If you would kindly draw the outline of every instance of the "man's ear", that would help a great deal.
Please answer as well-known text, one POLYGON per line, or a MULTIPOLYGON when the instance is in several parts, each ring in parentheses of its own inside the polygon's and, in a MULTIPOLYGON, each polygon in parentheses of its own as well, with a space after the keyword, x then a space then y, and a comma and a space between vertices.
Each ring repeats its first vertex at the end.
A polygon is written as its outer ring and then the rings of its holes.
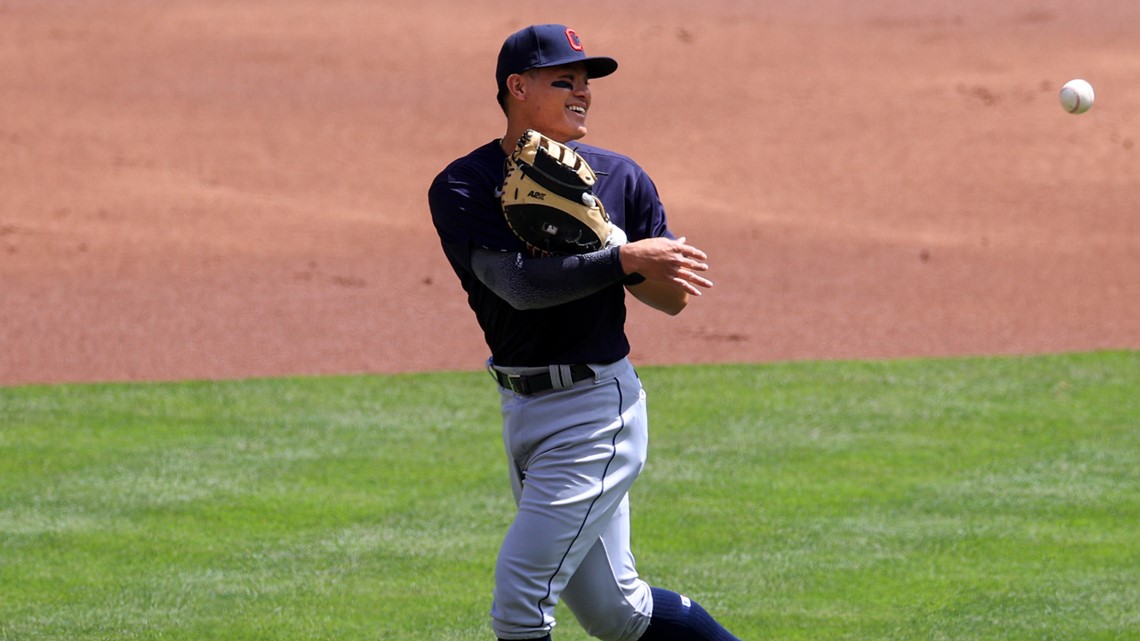
POLYGON ((523 76, 519 74, 513 74, 506 80, 506 86, 509 93, 515 98, 520 100, 525 98, 526 90, 526 82, 523 76))

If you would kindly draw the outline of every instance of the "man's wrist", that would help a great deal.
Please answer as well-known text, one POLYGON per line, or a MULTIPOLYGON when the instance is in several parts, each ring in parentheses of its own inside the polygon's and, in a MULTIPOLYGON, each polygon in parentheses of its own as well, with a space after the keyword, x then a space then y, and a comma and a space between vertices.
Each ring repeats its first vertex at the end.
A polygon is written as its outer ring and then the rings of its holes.
POLYGON ((622 249, 628 245, 620 245, 613 248, 613 251, 616 253, 619 267, 624 276, 621 282, 624 285, 636 285, 647 280, 640 274, 626 269, 626 262, 622 258, 629 256, 622 249))

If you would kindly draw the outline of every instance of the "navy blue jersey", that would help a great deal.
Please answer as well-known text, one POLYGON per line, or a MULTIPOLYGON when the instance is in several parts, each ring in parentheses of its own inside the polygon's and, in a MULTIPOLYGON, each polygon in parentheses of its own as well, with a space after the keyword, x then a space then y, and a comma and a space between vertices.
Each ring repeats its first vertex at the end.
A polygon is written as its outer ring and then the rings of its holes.
MULTIPOLYGON (((626 315, 624 286, 618 282, 596 293, 571 302, 542 309, 517 310, 482 284, 471 269, 471 250, 476 247, 527 254, 526 245, 510 230, 502 212, 498 191, 504 179, 507 156, 496 139, 449 164, 436 178, 429 189, 429 203, 434 223, 447 258, 459 278, 497 364, 507 366, 543 366, 552 364, 611 363, 629 355, 629 345, 624 328, 626 315)), ((628 157, 588 145, 570 144, 598 174, 594 190, 614 224, 624 229, 630 241, 662 236, 672 237, 656 187, 644 170, 628 157)))

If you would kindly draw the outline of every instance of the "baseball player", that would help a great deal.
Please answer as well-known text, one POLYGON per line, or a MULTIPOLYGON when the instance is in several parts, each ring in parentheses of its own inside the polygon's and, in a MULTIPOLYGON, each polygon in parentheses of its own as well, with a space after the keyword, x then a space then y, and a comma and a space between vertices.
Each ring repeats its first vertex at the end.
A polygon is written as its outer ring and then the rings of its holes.
MULTIPOLYGON (((564 601, 589 635, 609 641, 732 641, 737 640, 695 602, 677 593, 647 585, 638 575, 630 547, 629 490, 646 462, 648 431, 645 393, 627 356, 625 291, 655 309, 675 315, 712 283, 701 274, 708 270, 705 253, 671 233, 654 183, 634 161, 616 153, 574 142, 584 136, 591 103, 590 80, 612 74, 619 65, 609 57, 587 57, 579 34, 563 25, 530 25, 505 39, 496 66, 498 100, 508 120, 505 135, 452 162, 436 177, 429 190, 430 211, 445 254, 461 282, 490 349, 489 370, 499 386, 509 473, 518 510, 497 557, 491 620, 498 639, 551 639, 556 602, 564 601), (598 249, 560 256, 538 251, 506 221, 503 186, 516 149, 529 137, 567 143, 570 166, 588 163, 596 177, 591 196, 604 204, 606 220, 619 232, 598 249)), ((545 193, 531 190, 532 198, 544 201, 545 193)))

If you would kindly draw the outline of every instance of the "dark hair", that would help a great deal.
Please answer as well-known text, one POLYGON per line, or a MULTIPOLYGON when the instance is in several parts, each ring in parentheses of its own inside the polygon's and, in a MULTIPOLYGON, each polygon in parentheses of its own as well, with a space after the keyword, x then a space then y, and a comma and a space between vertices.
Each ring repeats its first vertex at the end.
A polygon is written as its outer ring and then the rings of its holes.
POLYGON ((499 88, 496 98, 497 101, 504 114, 507 115, 506 97, 508 93, 505 84, 499 88))

